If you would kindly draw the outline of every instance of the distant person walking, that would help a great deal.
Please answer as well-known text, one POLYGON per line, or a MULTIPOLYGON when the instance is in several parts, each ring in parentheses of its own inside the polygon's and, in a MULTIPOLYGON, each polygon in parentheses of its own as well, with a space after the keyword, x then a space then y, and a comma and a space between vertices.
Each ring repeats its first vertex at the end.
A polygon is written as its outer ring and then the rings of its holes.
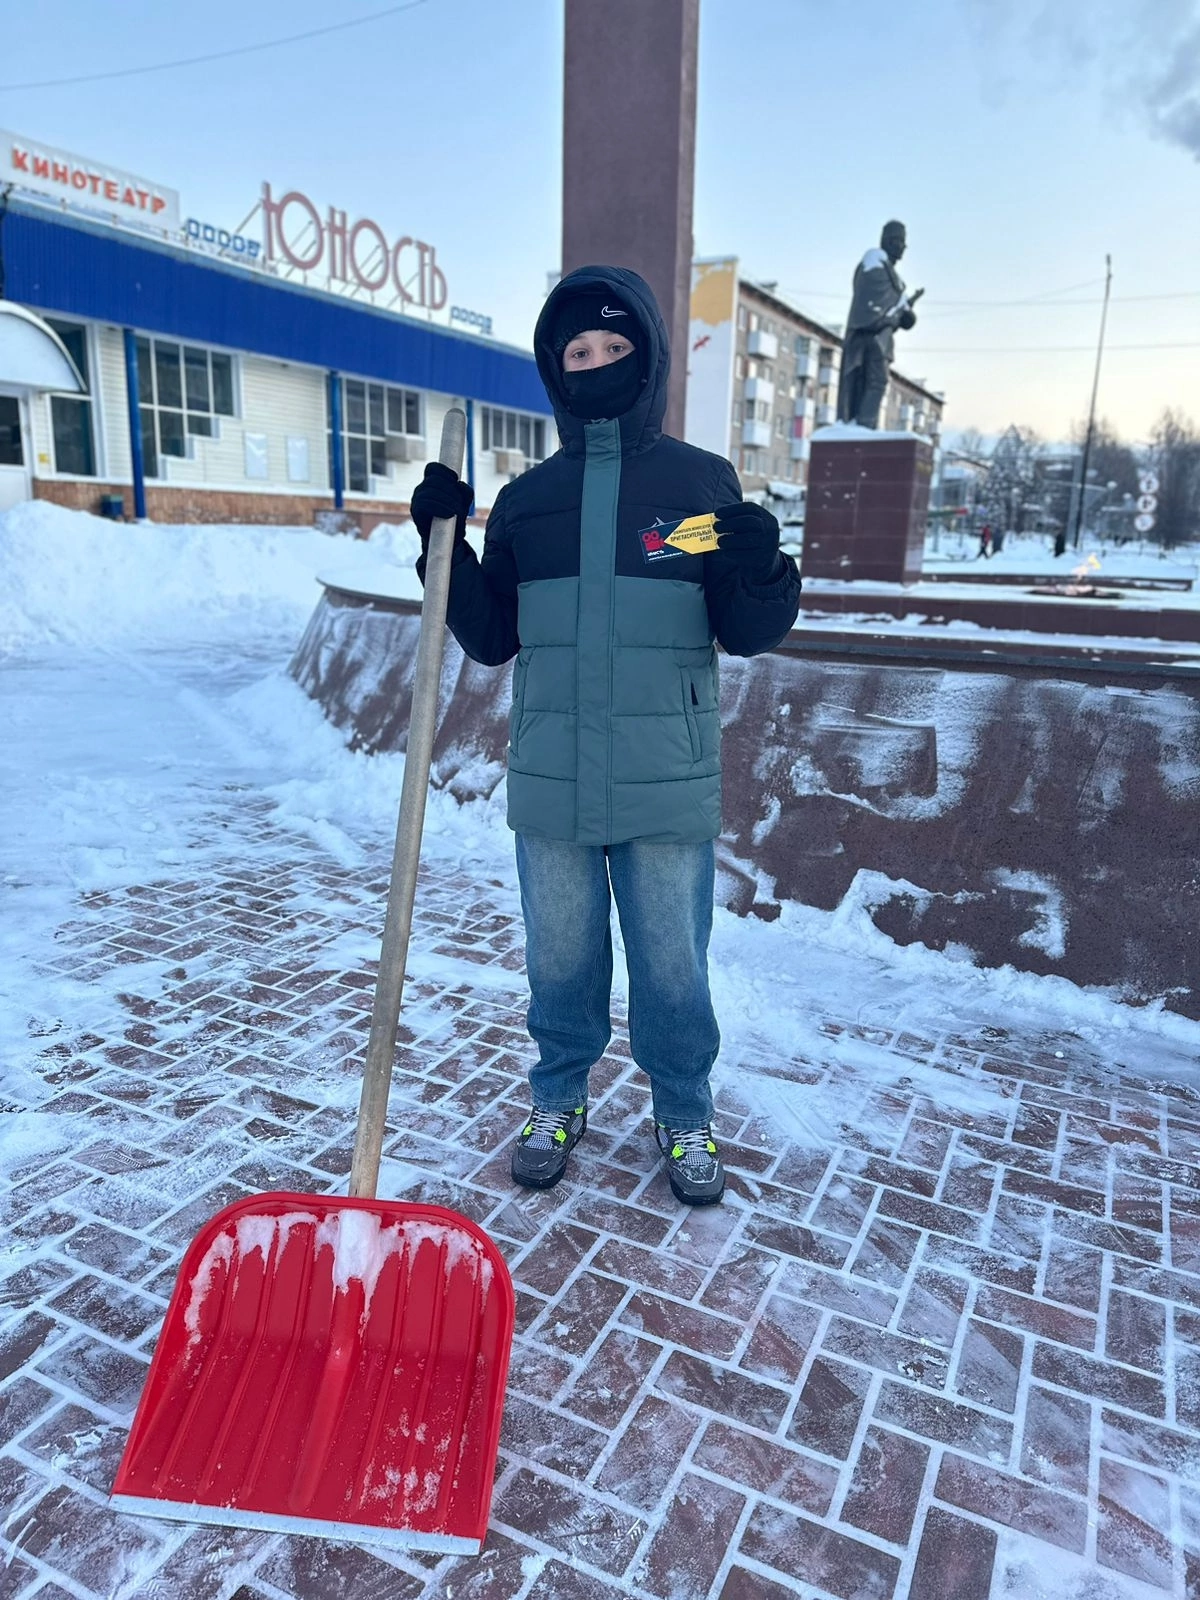
POLYGON ((978 554, 980 558, 990 558, 992 551, 992 531, 990 525, 985 523, 981 529, 980 538, 980 545, 978 554))

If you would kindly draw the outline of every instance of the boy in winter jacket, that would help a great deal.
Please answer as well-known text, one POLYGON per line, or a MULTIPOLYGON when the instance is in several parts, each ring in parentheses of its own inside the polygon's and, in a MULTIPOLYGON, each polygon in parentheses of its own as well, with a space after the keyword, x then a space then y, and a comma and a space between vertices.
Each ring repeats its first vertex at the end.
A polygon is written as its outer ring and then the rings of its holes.
POLYGON ((706 973, 720 817, 720 730, 716 641, 730 654, 749 656, 777 646, 796 618, 800 585, 794 562, 779 550, 779 524, 764 508, 744 502, 730 462, 662 434, 669 352, 664 322, 647 283, 628 269, 596 266, 569 273, 549 295, 535 329, 535 357, 555 412, 562 449, 502 489, 489 516, 481 561, 464 540, 473 491, 439 463, 430 463, 412 499, 412 515, 426 547, 434 517, 457 517, 447 621, 467 656, 497 666, 515 657, 507 787, 525 924, 530 1032, 540 1057, 529 1073, 533 1104, 512 1149, 512 1178, 533 1189, 557 1184, 587 1123, 587 1076, 610 1040, 611 902, 615 899, 627 953, 631 1055, 650 1078, 656 1139, 675 1197, 688 1204, 714 1204, 724 1191, 724 1171, 713 1131, 709 1074, 720 1044, 706 973), (714 514, 718 548, 688 550, 668 542, 682 521, 714 514))

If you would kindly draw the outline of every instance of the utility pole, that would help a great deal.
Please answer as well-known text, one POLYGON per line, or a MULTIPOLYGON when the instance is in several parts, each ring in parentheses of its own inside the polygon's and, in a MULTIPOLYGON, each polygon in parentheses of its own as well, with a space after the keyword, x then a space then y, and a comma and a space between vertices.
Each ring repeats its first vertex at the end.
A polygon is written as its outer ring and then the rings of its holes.
POLYGON ((1073 541, 1075 548, 1079 548, 1082 523, 1087 491, 1087 476, 1093 437, 1098 389, 1112 277, 1111 255, 1106 255, 1106 279, 1092 394, 1082 460, 1079 494, 1075 514, 1073 541))

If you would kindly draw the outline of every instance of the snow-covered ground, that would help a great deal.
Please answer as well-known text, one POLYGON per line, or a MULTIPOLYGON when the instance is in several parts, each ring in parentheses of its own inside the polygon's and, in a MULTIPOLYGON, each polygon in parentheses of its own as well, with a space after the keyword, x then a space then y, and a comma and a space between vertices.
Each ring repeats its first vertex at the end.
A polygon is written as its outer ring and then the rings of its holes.
MULTIPOLYGON (((428 1600, 462 1592, 540 1600, 594 1593, 715 1600, 737 1559, 745 1586, 847 1555, 899 1573, 897 1600, 941 1536, 996 1538, 993 1600, 1139 1600, 1187 1593, 1180 1529, 1190 1527, 1185 1455, 1158 1466, 1155 1442, 1191 1452, 1196 1398, 1183 1376, 1195 1257, 1185 1211, 1172 1259, 1142 1214, 1150 1150, 1170 1103, 1181 1120, 1161 1180, 1188 1196, 1200 1026, 1156 1008, 1125 1009, 1104 993, 888 942, 870 922, 870 884, 831 915, 789 904, 774 924, 717 914, 711 965, 724 1042, 716 1086, 740 1139, 739 1172, 720 1215, 679 1219, 644 1152, 643 1103, 625 1086, 605 1099, 581 1188, 514 1204, 497 1175, 472 1166, 508 1136, 516 1103, 495 1044, 477 1076, 488 1140, 468 1146, 415 1070, 402 1072, 403 1157, 384 1164, 385 1193, 453 1179, 505 1244, 536 1322, 522 1329, 506 1417, 508 1460, 494 1507, 493 1570, 397 1568, 395 1592, 428 1600), (610 1344, 655 1353, 645 1412, 668 1420, 648 1467, 623 1465, 642 1439, 639 1381, 618 1404, 601 1372, 591 1414, 577 1396, 610 1344), (1156 1310, 1170 1293, 1182 1306, 1162 1357, 1113 1355, 1118 1309, 1156 1310), (876 1532, 852 1464, 880 1448, 901 1451, 877 1501, 912 1493, 908 1525, 876 1532), (835 1372, 872 1399, 842 1444, 811 1438, 825 1426, 835 1372), (660 1541, 718 1546, 710 1575, 674 1580, 660 1541), (1097 1481, 1062 1463, 1089 1440, 1063 1420, 1088 1405, 1097 1481), (1103 1256, 1105 1305, 1099 1317, 1072 1275, 1103 1256), (605 1553, 605 1529, 629 1513, 629 1568, 605 1553), (767 1424, 735 1415, 741 1392, 780 1406, 767 1424), (558 1247, 571 1257, 555 1289, 536 1273, 558 1247), (1057 1092, 1072 1056, 1097 1090, 1057 1092), (584 1339, 584 1292, 614 1297, 584 1339), (1155 1370, 1172 1382, 1179 1362, 1179 1411, 1162 1409, 1155 1370), (688 1495, 704 1491, 715 1508, 688 1524, 688 1495), (743 1288, 764 1261, 781 1288, 743 1288), (730 1461, 735 1439, 771 1455, 730 1461), (556 1495, 564 1508, 558 1532, 542 1521, 556 1495), (1137 1080, 1123 1101, 1114 1058, 1137 1080), (594 1452, 579 1466, 549 1444, 594 1452), (620 1252, 634 1285, 613 1289, 620 1252), (654 1320, 664 1304, 681 1327, 665 1332, 654 1320), (672 1352, 677 1337, 717 1365, 672 1352), (715 1372, 713 1402, 694 1385, 715 1372), (1175 1553, 1154 1546, 1169 1526, 1175 1553)), ((351 1125, 355 1055, 336 1036, 308 1049, 293 1013, 281 1084, 237 1078, 169 994, 238 996, 270 982, 244 933, 235 958, 196 945, 184 976, 146 953, 124 960, 119 933, 130 891, 156 884, 163 908, 240 862, 246 887, 226 895, 236 914, 259 882, 276 898, 273 915, 318 947, 300 960, 363 975, 378 947, 377 879, 393 831, 404 758, 353 754, 285 672, 326 571, 372 583, 382 563, 408 592, 416 543, 411 529, 384 529, 366 544, 301 529, 126 527, 36 504, 0 517, 0 732, 5 752, 0 860, 0 1084, 16 1106, 0 1135, 0 1176, 35 1185, 47 1233, 0 1239, 0 1280, 72 1269, 72 1241, 98 1226, 86 1207, 104 1204, 130 1251, 149 1228, 134 1214, 154 1188, 176 1186, 182 1203, 246 1158, 245 1104, 313 1092, 301 1127, 270 1126, 311 1184, 317 1144, 351 1125), (122 1039, 173 1059, 144 1102, 119 1103, 122 1039), (88 1034, 95 1077, 65 1094, 46 1040, 88 1034), (156 1166, 134 1146, 169 1150, 211 1111, 203 1144, 156 1166), (73 971, 71 957, 101 939, 105 960, 73 971), (125 1028, 133 1002, 154 1022, 125 1028), (334 896, 311 863, 329 863, 334 896)), ((31 1421, 4 1462, 40 1471, 41 1503, 20 1501, 4 1535, 22 1600, 50 1573, 74 1573, 72 1594, 229 1596, 241 1581, 273 1597, 356 1592, 337 1546, 309 1558, 279 1543, 168 1544, 144 1521, 105 1522, 104 1498, 162 1304, 164 1263, 184 1229, 157 1225, 138 1279, 125 1259, 96 1270, 115 1306, 146 1321, 100 1348, 129 1362, 135 1384, 105 1398, 65 1372, 90 1323, 67 1289, 35 1288, 58 1320, 26 1360, 34 1390, 55 1395, 69 1440, 31 1421), (96 1528, 82 1556, 55 1532, 78 1505, 96 1528), (75 1421, 81 1390, 101 1422, 75 1421)), ((462 807, 446 792, 430 794, 424 855, 505 918, 519 909, 502 793, 462 807)), ((520 959, 479 965, 426 939, 411 965, 417 979, 507 1007, 502 1046, 519 1056, 520 959)), ((423 1021, 417 1044, 435 1076, 455 1043, 452 1010, 423 1021)), ((857 1592, 832 1575, 793 1589, 818 1599, 857 1592)), ((474 1080, 440 1085, 449 1106, 474 1080)))
POLYGON ((1140 540, 1121 543, 1088 538, 1079 548, 1069 547, 1061 557, 1054 556, 1053 538, 1035 534, 1009 535, 998 552, 987 558, 979 555, 979 538, 951 532, 926 539, 924 567, 927 572, 951 569, 960 576, 974 571, 1018 575, 1060 574, 1066 579, 1078 570, 1090 580, 1102 583, 1105 578, 1191 579, 1200 588, 1200 545, 1180 546, 1168 551, 1150 541, 1140 540))

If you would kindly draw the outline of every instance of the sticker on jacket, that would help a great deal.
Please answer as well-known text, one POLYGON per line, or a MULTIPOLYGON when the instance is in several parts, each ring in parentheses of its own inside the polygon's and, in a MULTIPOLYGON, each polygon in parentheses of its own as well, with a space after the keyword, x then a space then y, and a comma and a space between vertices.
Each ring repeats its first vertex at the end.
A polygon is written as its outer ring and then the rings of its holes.
POLYGON ((653 526, 638 532, 646 562, 686 554, 697 554, 718 548, 718 538, 714 530, 715 514, 709 513, 666 522, 658 517, 653 526))

